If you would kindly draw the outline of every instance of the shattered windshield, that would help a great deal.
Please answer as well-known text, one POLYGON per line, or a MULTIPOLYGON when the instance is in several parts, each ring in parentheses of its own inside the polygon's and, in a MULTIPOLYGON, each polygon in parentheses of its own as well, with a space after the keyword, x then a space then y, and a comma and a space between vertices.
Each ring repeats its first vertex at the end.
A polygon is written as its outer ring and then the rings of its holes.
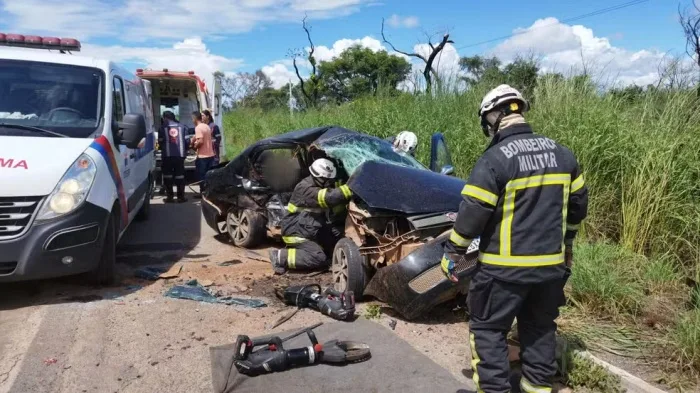
POLYGON ((428 169, 414 158, 407 154, 394 151, 391 144, 386 141, 377 138, 362 134, 342 134, 319 142, 318 146, 328 154, 332 158, 341 160, 349 177, 353 174, 357 168, 367 161, 371 161, 382 162, 407 167, 426 170, 428 169))
MULTIPOLYGON (((0 135, 24 135, 28 130, 22 128, 34 127, 75 138, 85 138, 97 131, 103 117, 104 104, 102 97, 104 86, 104 75, 101 70, 94 68, 19 60, 0 60, 0 135)), ((29 133, 33 136, 41 134, 29 133)))

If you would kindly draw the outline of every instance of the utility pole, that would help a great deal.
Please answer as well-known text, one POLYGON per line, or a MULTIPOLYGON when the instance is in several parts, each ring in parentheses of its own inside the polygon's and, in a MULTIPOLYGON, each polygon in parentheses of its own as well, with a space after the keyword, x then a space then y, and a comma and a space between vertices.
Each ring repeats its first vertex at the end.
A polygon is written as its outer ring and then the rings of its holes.
POLYGON ((291 78, 289 81, 289 104, 290 116, 293 115, 293 111, 292 92, 292 87, 291 78))

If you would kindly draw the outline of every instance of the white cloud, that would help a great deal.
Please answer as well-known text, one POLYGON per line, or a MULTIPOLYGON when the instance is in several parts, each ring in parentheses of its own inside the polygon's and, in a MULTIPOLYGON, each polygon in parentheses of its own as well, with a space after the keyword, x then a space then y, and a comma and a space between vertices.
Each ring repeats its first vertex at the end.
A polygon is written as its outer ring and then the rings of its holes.
MULTIPOLYGON (((368 48, 375 52, 386 49, 378 39, 367 36, 360 39, 348 39, 346 38, 338 40, 330 47, 322 45, 315 47, 314 55, 318 63, 322 61, 329 61, 335 58, 351 47, 358 44, 363 47, 368 48)), ((285 59, 273 62, 265 66, 261 70, 272 80, 274 88, 278 88, 288 83, 290 79, 296 84, 298 79, 293 68, 293 63, 291 59, 285 59)), ((296 60, 302 77, 307 77, 311 69, 311 64, 305 59, 300 58, 296 60)), ((311 48, 304 48, 308 52, 311 48)), ((396 53, 393 53, 398 56, 403 56, 396 53)))
POLYGON ((331 48, 324 46, 316 46, 314 54, 318 62, 331 60, 336 57, 349 48, 358 44, 375 52, 386 49, 379 40, 368 36, 361 39, 340 39, 333 44, 331 48))
MULTIPOLYGON (((459 76, 460 72, 459 64, 460 56, 453 44, 447 43, 440 53, 436 56, 433 63, 433 67, 441 78, 444 80, 449 80, 454 79, 459 76)), ((414 46, 414 52, 420 54, 427 58, 428 58, 432 52, 432 48, 427 44, 419 44, 414 46)), ((414 70, 419 70, 421 73, 425 67, 425 62, 420 60, 414 64, 414 70)))
POLYGON ((112 4, 99 0, 48 1, 38 0, 25 0, 19 1, 7 0, 2 2, 0 14, 4 14, 2 20, 10 25, 8 30, 19 33, 44 32, 83 39, 89 36, 101 36, 112 35, 120 22, 119 12, 114 10, 112 4))
POLYGON ((110 36, 123 40, 144 41, 155 38, 181 39, 195 34, 205 37, 245 32, 269 23, 299 21, 306 15, 312 20, 332 18, 357 12, 361 6, 368 4, 371 0, 238 0, 234 1, 202 0, 195 2, 187 0, 41 0, 1 0, 0 7, 3 21, 8 30, 29 33, 71 36, 81 39, 110 36))
POLYGON ((642 85, 653 83, 658 77, 658 67, 666 55, 662 51, 650 50, 632 51, 613 46, 608 38, 595 36, 593 30, 581 25, 569 25, 561 23, 554 17, 537 20, 530 28, 513 30, 515 35, 494 48, 490 53, 506 61, 513 59, 518 54, 534 54, 542 56, 541 65, 544 72, 550 71, 565 72, 573 70, 581 70, 584 63, 595 70, 602 80, 613 79, 624 85, 636 83, 642 85))
POLYGON ((398 28, 402 27, 409 28, 414 28, 419 25, 419 21, 418 17, 414 16, 408 16, 404 17, 394 14, 386 21, 388 25, 394 28, 398 28))
POLYGON ((158 69, 167 68, 174 71, 186 71, 193 70, 200 76, 209 78, 215 71, 233 72, 243 64, 243 60, 212 54, 206 47, 200 37, 192 37, 176 43, 171 48, 151 47, 127 47, 118 45, 112 46, 103 46, 87 44, 83 44, 81 54, 103 58, 108 58, 117 62, 138 64, 145 68, 158 69))
POLYGON ((272 82, 274 88, 277 89, 289 83, 291 81, 294 85, 297 81, 297 78, 295 72, 289 69, 287 64, 281 62, 277 62, 266 66, 262 67, 262 71, 272 82))

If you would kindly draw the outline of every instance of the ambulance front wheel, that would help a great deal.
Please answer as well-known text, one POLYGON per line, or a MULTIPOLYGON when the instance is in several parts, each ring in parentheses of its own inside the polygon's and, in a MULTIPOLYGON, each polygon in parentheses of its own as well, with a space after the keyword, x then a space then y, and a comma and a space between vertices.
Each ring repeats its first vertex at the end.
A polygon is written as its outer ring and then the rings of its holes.
POLYGON ((90 272, 90 280, 93 284, 100 285, 108 285, 114 283, 116 274, 115 270, 116 264, 116 248, 118 237, 118 231, 117 227, 119 222, 117 212, 112 212, 105 229, 105 235, 101 252, 97 267, 94 271, 90 272))

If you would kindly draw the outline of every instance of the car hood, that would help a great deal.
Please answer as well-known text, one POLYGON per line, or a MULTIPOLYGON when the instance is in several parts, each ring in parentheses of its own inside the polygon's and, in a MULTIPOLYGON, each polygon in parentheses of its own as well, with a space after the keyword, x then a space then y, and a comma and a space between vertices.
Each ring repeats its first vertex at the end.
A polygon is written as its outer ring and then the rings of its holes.
POLYGON ((462 199, 461 192, 466 182, 458 178, 440 174, 427 170, 423 170, 374 161, 368 161, 361 165, 353 174, 348 181, 348 185, 355 195, 364 201, 370 208, 390 210, 410 214, 449 212, 457 212, 462 199))
POLYGON ((15 196, 40 196, 47 195, 52 192, 58 182, 66 172, 69 167, 90 144, 93 139, 85 138, 65 138, 0 136, 0 197, 15 196))

